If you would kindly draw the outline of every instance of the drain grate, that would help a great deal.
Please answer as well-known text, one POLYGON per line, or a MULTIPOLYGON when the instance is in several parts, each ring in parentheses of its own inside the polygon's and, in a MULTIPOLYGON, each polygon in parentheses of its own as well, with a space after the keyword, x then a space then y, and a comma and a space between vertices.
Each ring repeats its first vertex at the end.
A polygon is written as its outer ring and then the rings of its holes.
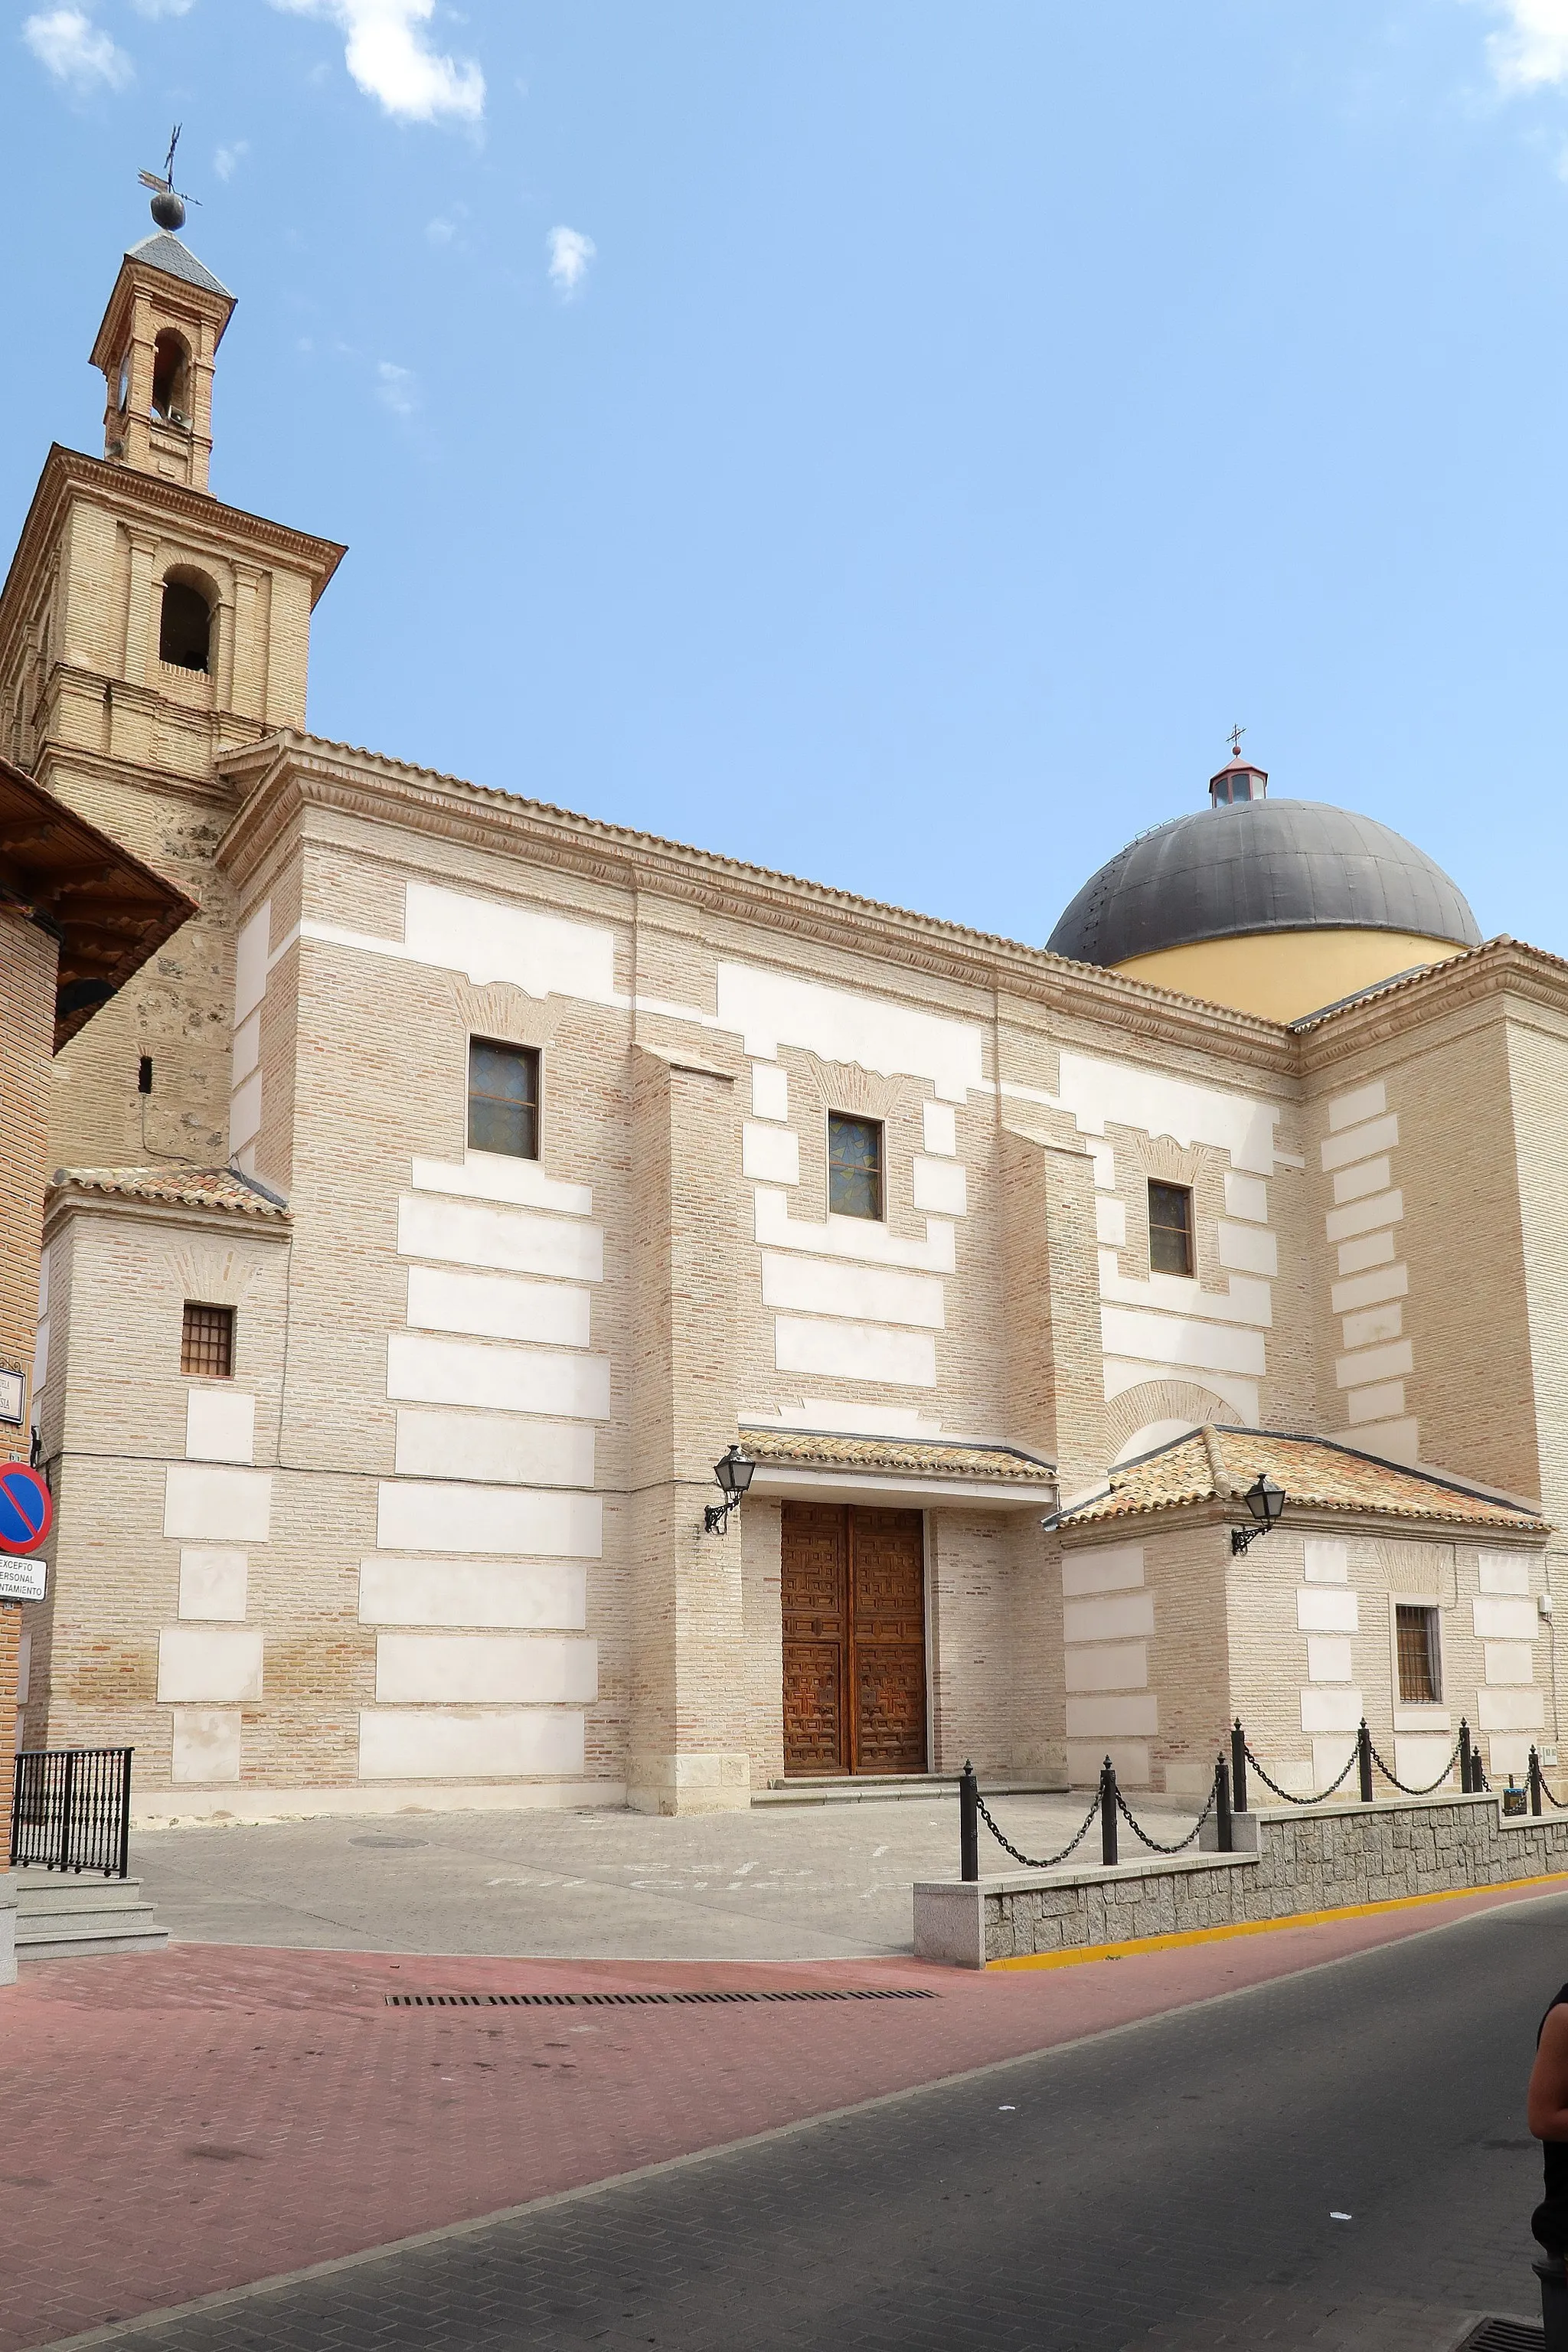
POLYGON ((385 1994, 385 2006, 402 2008, 523 2006, 528 2007, 592 2006, 630 2007, 855 2001, 921 2000, 935 1998, 934 1991, 920 1988, 824 1989, 671 1991, 479 1993, 402 1992, 385 1994))
POLYGON ((1521 2321, 1501 2317, 1486 2320, 1477 2331, 1466 2339, 1461 2352, 1542 2352, 1544 2339, 1542 2328, 1521 2321))

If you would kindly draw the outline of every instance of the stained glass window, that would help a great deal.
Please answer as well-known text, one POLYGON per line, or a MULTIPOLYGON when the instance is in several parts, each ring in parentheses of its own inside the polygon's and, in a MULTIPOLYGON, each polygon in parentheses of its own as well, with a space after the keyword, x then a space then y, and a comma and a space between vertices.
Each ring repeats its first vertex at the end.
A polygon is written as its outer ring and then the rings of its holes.
POLYGON ((1192 1195, 1189 1188, 1150 1181, 1149 1187, 1150 1261, 1152 1270, 1190 1277, 1194 1271, 1192 1221, 1192 1195))
POLYGON ((831 1213, 879 1220, 883 1214, 882 1170, 883 1127, 879 1121, 830 1113, 828 1206, 831 1213))
POLYGON ((539 1055, 538 1050, 475 1039, 470 1042, 468 1139, 470 1149, 530 1159, 539 1157, 539 1055))

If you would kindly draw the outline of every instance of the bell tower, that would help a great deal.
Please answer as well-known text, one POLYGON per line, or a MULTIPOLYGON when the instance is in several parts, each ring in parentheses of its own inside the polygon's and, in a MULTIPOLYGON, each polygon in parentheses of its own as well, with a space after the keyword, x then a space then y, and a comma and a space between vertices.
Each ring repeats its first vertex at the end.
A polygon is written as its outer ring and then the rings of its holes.
POLYGON ((214 365, 236 299, 174 233, 185 214, 170 183, 147 175, 156 232, 125 252, 90 355, 106 385, 103 457, 51 447, 0 596, 0 751, 196 901, 198 912, 57 1058, 49 1148, 54 1165, 223 1164, 226 1160, 235 918, 212 855, 239 803, 225 759, 281 730, 305 730, 310 612, 344 551, 342 547, 218 501, 209 488, 214 365))
POLYGON ((104 458, 205 493, 209 487, 213 373, 216 352, 235 307, 235 298, 177 237, 162 228, 126 252, 90 359, 105 376, 104 458))

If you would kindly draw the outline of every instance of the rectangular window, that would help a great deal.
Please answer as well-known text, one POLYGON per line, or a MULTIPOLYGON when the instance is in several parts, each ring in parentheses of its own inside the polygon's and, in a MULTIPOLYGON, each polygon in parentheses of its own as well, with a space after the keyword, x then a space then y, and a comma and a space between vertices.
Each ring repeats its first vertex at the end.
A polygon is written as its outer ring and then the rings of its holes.
POLYGON ((882 1125, 879 1121, 830 1113, 828 1123, 828 1206, 830 1213, 876 1220, 883 1217, 882 1125))
POLYGON ((528 1159, 539 1157, 539 1097, 540 1055, 538 1050, 474 1039, 469 1047, 468 1141, 471 1149, 528 1159))
POLYGON ((1439 1612, 1434 1607, 1396 1602, 1395 1624, 1399 1696, 1405 1704, 1438 1703, 1442 1695, 1439 1638, 1439 1612))
POLYGON ((1149 1187, 1150 1263, 1152 1271, 1191 1277, 1194 1271, 1192 1195, 1189 1188, 1150 1181, 1149 1187))
POLYGON ((181 1358, 181 1370, 183 1375, 229 1379, 233 1373, 234 1308, 186 1301, 184 1307, 181 1358))

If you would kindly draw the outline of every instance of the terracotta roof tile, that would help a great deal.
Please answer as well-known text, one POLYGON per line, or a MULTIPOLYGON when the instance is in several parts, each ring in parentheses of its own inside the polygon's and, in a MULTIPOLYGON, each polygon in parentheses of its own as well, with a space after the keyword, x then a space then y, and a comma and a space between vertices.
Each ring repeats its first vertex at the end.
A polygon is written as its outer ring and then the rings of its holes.
POLYGON ((287 1218, 287 1202, 255 1180, 230 1167, 205 1169, 156 1165, 114 1169, 59 1168, 53 1174, 51 1191, 74 1190, 180 1205, 215 1208, 259 1218, 287 1218))
POLYGON ((918 1474, 936 1478, 1022 1482, 1054 1489, 1056 1478, 1052 1465, 1010 1447, 935 1440, 910 1441, 741 1425, 740 1437, 742 1449, 753 1461, 805 1467, 849 1468, 864 1472, 918 1474))
POLYGON ((1324 1439, 1212 1425, 1195 1431, 1142 1459, 1110 1473, 1110 1490, 1063 1515, 1062 1526, 1078 1528, 1215 1499, 1235 1501, 1265 1472, 1279 1485, 1296 1506, 1544 1533, 1548 1523, 1539 1515, 1507 1500, 1459 1486, 1431 1473, 1398 1466, 1324 1439))

